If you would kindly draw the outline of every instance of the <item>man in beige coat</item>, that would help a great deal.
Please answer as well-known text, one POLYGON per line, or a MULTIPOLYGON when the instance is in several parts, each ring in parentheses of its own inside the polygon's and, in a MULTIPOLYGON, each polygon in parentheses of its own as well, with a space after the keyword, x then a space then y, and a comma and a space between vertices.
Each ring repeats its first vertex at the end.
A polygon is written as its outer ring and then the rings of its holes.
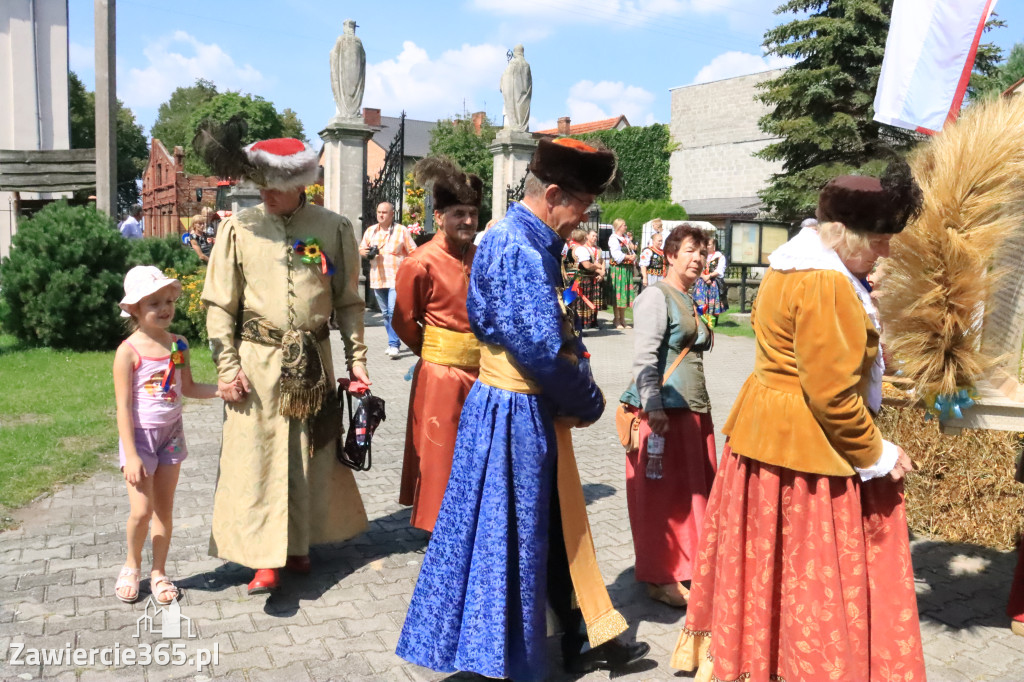
POLYGON ((363 301, 357 290, 359 257, 352 225, 346 218, 305 201, 304 186, 316 177, 316 153, 299 140, 281 139, 255 143, 244 148, 243 173, 261 187, 262 204, 239 212, 222 223, 209 265, 202 298, 208 307, 207 326, 218 374, 218 384, 226 406, 210 548, 211 555, 257 569, 248 593, 268 592, 278 587, 280 566, 299 573, 309 573, 309 545, 346 540, 365 530, 367 519, 352 471, 339 463, 336 456, 341 423, 327 324, 333 310, 340 327, 349 373, 368 384, 363 337, 363 301))

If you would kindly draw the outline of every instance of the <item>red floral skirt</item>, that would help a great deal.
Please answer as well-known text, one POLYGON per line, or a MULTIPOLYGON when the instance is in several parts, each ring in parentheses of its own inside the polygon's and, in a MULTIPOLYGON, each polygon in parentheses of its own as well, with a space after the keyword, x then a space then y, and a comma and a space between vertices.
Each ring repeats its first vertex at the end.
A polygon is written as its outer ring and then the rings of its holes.
POLYGON ((660 584, 691 580, 698 546, 698 540, 717 466, 713 423, 710 414, 702 414, 683 409, 665 410, 669 418, 669 431, 665 441, 662 479, 650 479, 646 477, 648 438, 651 432, 645 415, 642 419, 639 432, 640 450, 627 454, 626 471, 627 502, 635 552, 635 576, 638 581, 660 584))
POLYGON ((697 681, 796 681, 890 682, 926 680, 902 488, 888 477, 861 484, 858 478, 808 474, 762 463, 733 453, 726 443, 705 519, 685 625, 672 658, 672 666, 686 670, 698 669, 697 681))

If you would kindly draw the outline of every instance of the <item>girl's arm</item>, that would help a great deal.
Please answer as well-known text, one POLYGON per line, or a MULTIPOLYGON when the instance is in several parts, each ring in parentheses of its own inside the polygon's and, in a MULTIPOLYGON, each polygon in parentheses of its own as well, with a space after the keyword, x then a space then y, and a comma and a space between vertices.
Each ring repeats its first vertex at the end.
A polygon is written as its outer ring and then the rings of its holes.
MULTIPOLYGON (((186 397, 200 399, 207 399, 220 397, 217 386, 213 384, 199 383, 194 382, 191 371, 190 364, 190 352, 187 346, 183 354, 185 359, 179 370, 181 374, 181 387, 182 395, 186 397)), ((188 347, 187 341, 182 337, 178 336, 178 340, 184 341, 188 347)))
POLYGON ((113 374, 115 393, 116 417, 119 436, 125 452, 125 465, 123 471, 124 477, 129 484, 136 485, 147 476, 142 461, 137 452, 134 437, 133 394, 132 377, 136 360, 135 354, 127 344, 122 343, 116 351, 113 368, 113 374))

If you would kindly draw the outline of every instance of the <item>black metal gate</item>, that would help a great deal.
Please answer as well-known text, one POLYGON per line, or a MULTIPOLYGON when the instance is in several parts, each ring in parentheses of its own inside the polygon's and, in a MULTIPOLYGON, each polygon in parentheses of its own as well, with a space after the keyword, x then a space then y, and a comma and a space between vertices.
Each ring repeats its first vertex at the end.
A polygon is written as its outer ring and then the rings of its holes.
MULTIPOLYGON (((406 115, 404 111, 400 115, 398 130, 387 151, 381 170, 373 180, 364 179, 362 218, 364 232, 377 222, 376 215, 377 206, 383 202, 390 202, 395 208, 395 222, 401 222, 405 192, 404 187, 404 135, 406 115)), ((377 311, 377 305, 369 284, 369 274, 370 262, 363 259, 363 271, 365 279, 365 299, 367 307, 377 311)))
POLYGON ((515 188, 511 185, 506 185, 506 208, 514 201, 521 201, 525 193, 525 184, 526 176, 525 174, 515 188))

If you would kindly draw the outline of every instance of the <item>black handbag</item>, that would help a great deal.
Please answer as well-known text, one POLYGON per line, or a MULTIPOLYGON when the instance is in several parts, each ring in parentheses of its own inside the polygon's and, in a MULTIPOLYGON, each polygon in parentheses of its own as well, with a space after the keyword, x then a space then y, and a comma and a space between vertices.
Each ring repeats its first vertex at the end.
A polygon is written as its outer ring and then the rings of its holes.
POLYGON ((343 444, 339 443, 337 454, 339 462, 357 471, 368 471, 372 464, 372 437, 379 424, 386 419, 385 402, 382 398, 375 396, 366 388, 355 396, 348 389, 348 380, 343 379, 338 381, 340 385, 339 396, 344 392, 349 418, 349 428, 343 444))

